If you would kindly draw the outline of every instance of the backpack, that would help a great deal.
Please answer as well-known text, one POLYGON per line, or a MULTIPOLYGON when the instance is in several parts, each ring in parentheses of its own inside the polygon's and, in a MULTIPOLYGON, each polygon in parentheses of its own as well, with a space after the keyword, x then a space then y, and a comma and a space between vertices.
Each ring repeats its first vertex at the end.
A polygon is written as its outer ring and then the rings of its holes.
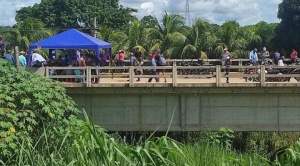
POLYGON ((231 63, 230 59, 226 59, 225 62, 225 63, 226 66, 230 66, 231 64, 231 63))
POLYGON ((166 60, 162 54, 157 56, 159 56, 159 59, 158 64, 161 66, 165 66, 166 64, 166 60))

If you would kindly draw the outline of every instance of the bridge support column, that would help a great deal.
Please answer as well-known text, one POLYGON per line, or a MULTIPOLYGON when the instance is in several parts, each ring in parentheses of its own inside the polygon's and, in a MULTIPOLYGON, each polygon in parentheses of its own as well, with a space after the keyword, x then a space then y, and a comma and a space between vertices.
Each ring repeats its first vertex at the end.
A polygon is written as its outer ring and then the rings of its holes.
POLYGON ((91 67, 90 66, 86 66, 86 81, 87 87, 91 87, 91 67))
POLYGON ((134 87, 134 66, 130 66, 129 69, 129 87, 134 87))
POLYGON ((185 106, 186 102, 186 95, 184 94, 183 93, 180 97, 180 117, 181 131, 186 131, 186 104, 185 106))
POLYGON ((216 87, 220 87, 221 81, 221 67, 222 66, 218 65, 216 67, 216 87))
POLYGON ((177 87, 177 69, 176 62, 173 62, 172 75, 172 83, 173 87, 177 87))
POLYGON ((260 74, 261 80, 260 78, 261 82, 260 80, 261 86, 261 87, 265 87, 265 67, 266 66, 262 65, 260 67, 260 74))

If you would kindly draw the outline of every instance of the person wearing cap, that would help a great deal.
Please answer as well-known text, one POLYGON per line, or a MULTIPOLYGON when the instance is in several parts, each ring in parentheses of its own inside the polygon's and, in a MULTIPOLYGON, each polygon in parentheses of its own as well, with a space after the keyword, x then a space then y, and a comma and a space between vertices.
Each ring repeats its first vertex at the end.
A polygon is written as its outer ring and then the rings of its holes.
POLYGON ((269 51, 267 51, 266 47, 263 47, 263 49, 261 53, 262 57, 262 60, 263 64, 267 64, 267 60, 269 57, 270 56, 269 51))
POLYGON ((19 57, 19 65, 22 67, 26 67, 27 65, 26 59, 24 55, 25 55, 25 52, 23 51, 21 51, 19 57))
POLYGON ((228 57, 231 58, 231 54, 230 53, 227 49, 228 48, 224 48, 222 53, 221 54, 220 58, 221 60, 221 64, 222 66, 226 66, 225 62, 228 57))
POLYGON ((257 49, 255 48, 249 53, 249 57, 250 63, 254 64, 252 65, 257 65, 258 59, 257 53, 257 49))

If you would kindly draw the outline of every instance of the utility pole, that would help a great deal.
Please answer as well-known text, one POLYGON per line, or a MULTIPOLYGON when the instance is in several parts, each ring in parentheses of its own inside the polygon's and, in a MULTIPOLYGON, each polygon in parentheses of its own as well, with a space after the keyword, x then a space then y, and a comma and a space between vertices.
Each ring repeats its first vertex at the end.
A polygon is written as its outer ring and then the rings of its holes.
POLYGON ((94 17, 93 26, 93 34, 95 38, 96 36, 96 27, 97 29, 96 21, 96 17, 94 17))

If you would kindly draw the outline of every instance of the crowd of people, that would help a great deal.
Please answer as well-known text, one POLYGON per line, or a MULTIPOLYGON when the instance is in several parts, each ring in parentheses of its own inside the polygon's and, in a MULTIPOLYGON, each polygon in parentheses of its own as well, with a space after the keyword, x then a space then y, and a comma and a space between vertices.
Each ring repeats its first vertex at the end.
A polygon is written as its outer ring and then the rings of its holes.
MULTIPOLYGON (((26 52, 22 51, 20 53, 18 61, 19 61, 19 66, 23 67, 30 66, 35 67, 50 66, 55 66, 62 67, 66 66, 73 67, 77 66, 81 67, 90 66, 100 66, 102 67, 107 65, 107 62, 110 58, 109 54, 104 50, 100 50, 99 60, 96 56, 94 50, 60 50, 64 53, 58 57, 56 50, 53 50, 49 55, 48 61, 40 54, 38 50, 33 50, 30 59, 30 64, 27 64, 26 58, 26 52)), ((285 57, 280 55, 281 54, 277 51, 271 54, 264 46, 259 54, 257 48, 255 48, 249 52, 249 60, 251 65, 272 65, 285 66, 284 61, 285 57), (262 61, 259 64, 259 55, 262 61)), ((146 57, 140 50, 137 46, 133 53, 129 53, 129 59, 130 65, 136 67, 144 65, 144 59, 148 59, 150 63, 150 66, 166 66, 166 61, 165 57, 161 54, 159 50, 155 50, 150 54, 146 57)), ((220 55, 221 64, 224 68, 226 78, 226 82, 229 83, 229 76, 231 61, 233 58, 232 54, 231 54, 226 47, 220 55)), ((50 70, 49 75, 86 75, 85 70, 74 70, 69 69, 65 70, 50 70)), ((4 46, 5 42, 0 35, 0 50, 4 55, 3 57, 12 64, 16 64, 15 58, 12 54, 11 50, 5 50, 4 46)), ((125 66, 125 58, 126 58, 124 50, 119 50, 114 57, 113 62, 119 66, 125 66)), ((292 49, 290 56, 291 61, 295 64, 299 64, 298 54, 296 50, 292 49)), ((165 75, 164 70, 160 69, 151 68, 150 73, 148 74, 155 75, 165 75)), ((59 81, 74 82, 86 82, 85 78, 81 78, 74 79, 58 79, 59 81)), ((155 77, 148 78, 148 82, 152 82, 153 78, 156 82, 160 82, 160 76, 155 77)), ((135 70, 135 75, 142 75, 144 70, 137 68, 135 70)), ((99 75, 99 71, 95 69, 91 70, 91 75, 99 75)), ((99 82, 98 78, 94 78, 92 81, 94 84, 99 82)), ((125 70, 121 68, 120 73, 125 72, 125 70)), ((140 77, 138 77, 136 81, 141 81, 140 77)), ((164 81, 167 82, 166 77, 164 77, 164 81)))
MULTIPOLYGON (((250 65, 254 65, 255 66, 260 64, 263 65, 272 65, 285 66, 284 61, 285 57, 280 55, 280 54, 277 49, 271 56, 270 52, 265 48, 267 47, 263 47, 262 51, 259 53, 257 52, 259 51, 255 48, 249 52, 249 57, 250 65), (261 59, 261 63, 259 63, 259 55, 260 53, 261 59)), ((225 75, 229 75, 230 68, 229 68, 231 64, 231 59, 233 59, 233 57, 231 53, 226 49, 228 48, 224 48, 224 50, 221 54, 220 57, 222 66, 225 67, 225 75)), ((290 57, 292 64, 299 64, 300 62, 297 51, 294 49, 292 49, 290 56, 290 57)), ((226 82, 229 83, 229 77, 226 77, 226 82)))
MULTIPOLYGON (((147 58, 140 50, 138 47, 136 47, 134 53, 129 53, 129 57, 130 65, 133 66, 137 66, 135 67, 142 66, 144 63, 144 59, 148 59, 150 63, 150 66, 164 66, 166 65, 166 61, 164 55, 159 52, 161 51, 157 50, 154 50, 151 55, 150 53, 147 58)), ((124 59, 125 61, 125 51, 123 50, 119 50, 114 59, 114 62, 118 64, 120 66, 125 66, 124 59)), ((151 69, 150 72, 151 75, 161 75, 159 74, 165 75, 165 73, 163 69, 151 69)), ((135 75, 141 75, 143 74, 143 70, 141 69, 135 69, 135 75)), ((160 81, 159 77, 154 77, 155 81, 158 82, 160 81)), ((149 77, 148 82, 150 82, 154 79, 149 77)), ((139 78, 135 81, 139 82, 141 79, 139 78)), ((164 81, 167 82, 166 78, 164 76, 164 81)), ((124 72, 124 70, 121 70, 121 72, 124 72)))

